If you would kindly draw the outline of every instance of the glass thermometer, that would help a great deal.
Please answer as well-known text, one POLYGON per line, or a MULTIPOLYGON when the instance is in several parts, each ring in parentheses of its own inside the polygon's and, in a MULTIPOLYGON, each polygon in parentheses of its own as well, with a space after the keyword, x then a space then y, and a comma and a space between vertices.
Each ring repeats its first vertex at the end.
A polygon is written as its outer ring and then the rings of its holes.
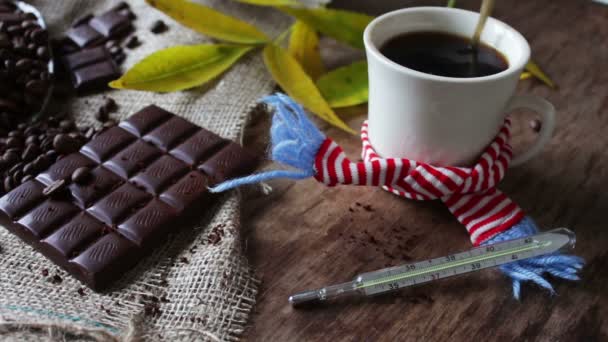
POLYGON ((358 275, 353 281, 340 284, 327 286, 319 289, 301 292, 289 297, 289 302, 294 305, 317 301, 323 301, 345 296, 370 296, 393 291, 399 289, 497 266, 512 262, 573 248, 576 241, 575 234, 567 228, 560 228, 531 236, 478 247, 467 251, 438 258, 387 268, 358 275))

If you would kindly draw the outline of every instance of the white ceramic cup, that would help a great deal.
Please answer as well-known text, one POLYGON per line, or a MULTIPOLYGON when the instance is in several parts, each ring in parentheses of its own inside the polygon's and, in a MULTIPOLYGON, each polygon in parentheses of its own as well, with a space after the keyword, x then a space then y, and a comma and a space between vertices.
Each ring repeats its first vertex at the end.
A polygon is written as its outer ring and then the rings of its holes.
POLYGON ((369 72, 369 139, 378 154, 384 157, 406 158, 438 165, 466 166, 474 163, 485 148, 495 137, 503 124, 506 113, 514 109, 528 108, 542 116, 542 128, 535 143, 525 152, 515 157, 510 165, 516 165, 528 160, 538 153, 551 137, 555 124, 555 109, 548 101, 535 96, 514 96, 515 89, 522 71, 530 56, 530 48, 524 37, 513 28, 498 20, 489 17, 481 37, 481 41, 497 49, 507 58, 509 66, 502 72, 488 76, 472 78, 457 78, 438 76, 415 71, 391 61, 380 52, 380 48, 388 40, 400 34, 419 31, 434 31, 450 33, 462 36, 472 36, 478 19, 478 13, 459 9, 440 7, 412 7, 388 13, 374 19, 365 30, 364 36, 369 72))

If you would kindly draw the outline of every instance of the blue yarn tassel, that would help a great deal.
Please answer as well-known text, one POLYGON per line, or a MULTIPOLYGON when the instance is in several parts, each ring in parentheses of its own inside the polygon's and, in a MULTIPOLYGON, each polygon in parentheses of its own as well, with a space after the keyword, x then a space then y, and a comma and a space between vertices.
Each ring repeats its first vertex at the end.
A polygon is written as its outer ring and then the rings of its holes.
MULTIPOLYGON (((555 277, 575 281, 581 280, 577 274, 580 269, 584 266, 584 260, 580 257, 568 255, 564 255, 560 253, 552 253, 552 254, 540 256, 534 258, 522 260, 500 266, 501 271, 512 279, 513 296, 519 300, 521 293, 521 283, 528 281, 535 283, 550 292, 553 296, 555 292, 553 286, 541 276, 546 273, 555 277)), ((534 222, 529 217, 525 217, 523 220, 508 230, 497 235, 483 243, 484 245, 489 244, 493 244, 508 240, 520 238, 538 233, 538 230, 534 222)))
POLYGON ((210 189, 211 192, 221 192, 247 184, 252 184, 278 178, 304 179, 314 176, 314 163, 316 155, 321 145, 326 138, 324 134, 308 119, 303 108, 289 97, 283 94, 277 93, 261 100, 275 109, 270 132, 271 143, 270 158, 274 161, 294 168, 294 170, 275 170, 226 181, 210 189))

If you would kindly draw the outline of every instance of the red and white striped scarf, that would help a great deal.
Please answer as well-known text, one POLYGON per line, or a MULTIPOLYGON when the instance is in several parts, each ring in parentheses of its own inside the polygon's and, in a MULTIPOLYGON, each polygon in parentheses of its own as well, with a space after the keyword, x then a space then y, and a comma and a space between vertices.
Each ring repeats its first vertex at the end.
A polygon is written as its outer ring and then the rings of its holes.
POLYGON ((439 199, 444 202, 452 213, 466 228, 474 245, 478 245, 497 234, 508 229, 523 219, 524 214, 520 207, 495 187, 504 176, 512 157, 512 149, 509 143, 511 123, 507 118, 496 138, 484 151, 476 165, 469 168, 459 167, 439 167, 402 158, 380 158, 368 140, 367 121, 363 123, 361 134, 363 147, 362 154, 363 162, 353 162, 348 159, 340 146, 328 138, 323 142, 315 159, 315 179, 329 186, 344 184, 378 186, 399 196, 417 200, 430 200, 439 199))

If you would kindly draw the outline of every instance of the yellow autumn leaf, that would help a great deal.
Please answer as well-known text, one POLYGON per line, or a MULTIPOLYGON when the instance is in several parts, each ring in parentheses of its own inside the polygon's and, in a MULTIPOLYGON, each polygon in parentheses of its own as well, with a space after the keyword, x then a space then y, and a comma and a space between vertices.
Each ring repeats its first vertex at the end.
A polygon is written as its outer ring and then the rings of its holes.
POLYGON ((261 6, 302 6, 300 5, 302 4, 295 0, 235 0, 238 2, 244 3, 261 6))
POLYGON ((147 3, 171 17, 182 24, 198 32, 217 39, 235 43, 248 44, 258 44, 268 42, 269 38, 262 32, 252 25, 231 16, 226 15, 207 6, 185 0, 146 0, 147 3))
POLYGON ((364 103, 368 101, 368 78, 367 61, 359 61, 334 70, 324 75, 317 81, 317 85, 321 93, 332 108, 348 107, 364 103))
POLYGON ((532 74, 528 72, 522 72, 520 76, 520 80, 524 80, 528 79, 532 77, 532 74))
POLYGON ((350 133, 355 134, 356 132, 347 125, 338 117, 325 100, 314 83, 294 57, 293 57, 283 48, 275 44, 268 44, 264 49, 263 55, 266 66, 275 80, 287 94, 300 103, 306 108, 321 118, 329 123, 350 133))
POLYGON ((550 79, 534 61, 530 60, 526 65, 525 68, 531 75, 540 80, 548 86, 552 88, 556 87, 555 83, 550 79))
POLYGON ((146 57, 130 69, 119 79, 109 83, 110 87, 120 89, 131 89, 164 92, 178 91, 194 87, 208 82, 228 69, 240 58, 255 47, 248 46, 212 44, 189 46, 177 46, 158 51, 146 57))
POLYGON ((319 39, 316 31, 304 22, 298 20, 292 27, 290 37, 288 50, 291 54, 301 65, 310 77, 314 80, 326 72, 319 51, 319 39))
POLYGON ((283 6, 277 8, 286 13, 306 23, 318 31, 337 40, 344 42, 356 48, 363 48, 363 33, 366 27, 374 18, 367 15, 349 11, 333 9, 321 8, 312 9, 308 8, 292 8, 283 6))

